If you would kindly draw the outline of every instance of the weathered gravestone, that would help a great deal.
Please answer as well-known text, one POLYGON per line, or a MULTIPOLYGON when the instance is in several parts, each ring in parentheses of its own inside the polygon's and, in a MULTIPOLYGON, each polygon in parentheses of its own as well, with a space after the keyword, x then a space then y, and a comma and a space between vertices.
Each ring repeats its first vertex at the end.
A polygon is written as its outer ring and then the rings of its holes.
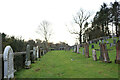
POLYGON ((116 50, 116 58, 115 63, 120 64, 120 40, 117 41, 116 50))
POLYGON ((25 68, 30 68, 31 63, 30 58, 30 45, 27 45, 26 50, 26 57, 25 64, 25 68))
POLYGON ((92 51, 93 60, 96 61, 97 61, 97 59, 96 50, 94 48, 92 51))
POLYGON ((113 39, 113 44, 116 44, 116 39, 113 39))
POLYGON ((81 53, 79 51, 79 47, 80 47, 78 43, 77 48, 77 53, 81 53))
POLYGON ((34 62, 37 58, 37 52, 36 47, 33 47, 33 52, 34 62))
POLYGON ((83 50, 83 54, 82 52, 83 56, 85 52, 84 53, 84 49, 83 50))
POLYGON ((14 61, 13 63, 14 54, 12 48, 10 46, 6 46, 4 50, 3 58, 4 62, 4 78, 10 79, 8 78, 14 78, 14 71, 15 73, 14 68, 14 61))
POLYGON ((85 51, 85 55, 88 59, 90 57, 89 54, 89 44, 87 42, 84 46, 85 51))
POLYGON ((108 52, 106 46, 106 44, 100 44, 100 55, 99 59, 104 62, 111 63, 110 59, 109 58, 108 52))
POLYGON ((77 47, 78 46, 74 45, 74 50, 75 54, 77 51, 77 47))
POLYGON ((39 47, 37 45, 37 58, 39 58, 39 47))

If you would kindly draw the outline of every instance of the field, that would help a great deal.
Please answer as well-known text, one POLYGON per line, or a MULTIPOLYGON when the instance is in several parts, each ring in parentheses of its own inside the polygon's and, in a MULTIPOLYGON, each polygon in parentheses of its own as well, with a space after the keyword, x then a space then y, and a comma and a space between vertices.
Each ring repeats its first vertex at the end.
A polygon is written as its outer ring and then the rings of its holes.
MULTIPOLYGON (((23 69, 15 73, 15 78, 118 78, 118 64, 115 64, 116 52, 115 46, 111 47, 110 47, 108 43, 107 48, 108 49, 113 49, 108 51, 110 59, 111 62, 112 60, 112 63, 106 63, 99 61, 99 56, 100 54, 98 50, 97 53, 97 61, 93 61, 92 56, 92 52, 91 45, 89 47, 90 58, 85 58, 85 55, 82 54, 82 48, 81 46, 80 51, 81 53, 79 54, 72 52, 72 50, 68 51, 51 51, 46 54, 41 58, 35 63, 32 64, 30 69, 23 69)), ((93 43, 95 47, 95 49, 99 49, 99 47, 98 43, 96 44, 93 43)), ((110 42, 112 42, 112 39, 107 40, 110 42)))

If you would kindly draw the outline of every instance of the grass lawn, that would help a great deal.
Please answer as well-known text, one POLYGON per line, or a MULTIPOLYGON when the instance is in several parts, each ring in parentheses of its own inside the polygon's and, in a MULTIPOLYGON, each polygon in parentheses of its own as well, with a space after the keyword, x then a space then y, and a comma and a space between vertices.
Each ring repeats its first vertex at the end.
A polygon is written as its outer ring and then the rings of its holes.
MULTIPOLYGON (((114 49, 111 51, 109 51, 109 56, 112 63, 104 63, 98 60, 99 61, 93 61, 92 56, 92 52, 91 45, 89 46, 90 58, 85 58, 85 55, 82 55, 82 48, 80 48, 80 54, 74 53, 71 51, 51 51, 46 54, 41 58, 40 57, 40 61, 35 61, 37 62, 32 64, 30 69, 23 69, 15 73, 15 78, 118 78, 118 64, 115 64, 114 59, 115 61, 116 55, 116 51, 115 46, 111 47, 110 48, 108 44, 107 47, 109 49, 114 49)), ((99 48, 98 44, 93 44, 95 45, 95 49, 99 49, 99 48)), ((100 55, 99 51, 97 51, 97 59, 99 59, 99 55, 100 55)), ((112 42, 112 40, 110 39, 107 41, 112 42)))

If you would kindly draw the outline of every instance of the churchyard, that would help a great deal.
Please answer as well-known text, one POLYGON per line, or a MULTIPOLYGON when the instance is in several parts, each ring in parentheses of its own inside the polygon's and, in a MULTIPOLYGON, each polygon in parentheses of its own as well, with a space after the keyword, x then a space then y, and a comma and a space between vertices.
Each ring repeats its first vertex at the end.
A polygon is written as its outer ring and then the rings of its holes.
MULTIPOLYGON (((107 44, 106 49, 107 47, 109 57, 109 61, 107 61, 106 62, 105 57, 103 61, 99 60, 100 55, 100 48, 99 43, 98 41, 96 45, 96 43, 91 43, 89 46, 89 57, 86 57, 84 51, 83 52, 83 47, 80 47, 79 52, 79 53, 72 52, 75 50, 66 51, 62 50, 55 51, 51 51, 46 54, 43 56, 38 60, 34 63, 32 64, 30 69, 23 69, 15 73, 15 78, 112 78, 110 79, 115 78, 117 79, 119 76, 120 78, 119 73, 120 68, 119 70, 118 64, 115 63, 116 57, 116 45, 113 45, 107 44), (96 56, 97 60, 95 60, 94 61, 92 52, 94 52, 93 49, 96 51, 96 56), (94 49, 93 47, 94 44, 94 49), (111 61, 113 62, 108 62, 111 61)), ((107 39, 107 41, 104 40, 104 42, 114 43, 112 39, 107 39)), ((116 42, 118 39, 119 38, 116 38, 116 42)))

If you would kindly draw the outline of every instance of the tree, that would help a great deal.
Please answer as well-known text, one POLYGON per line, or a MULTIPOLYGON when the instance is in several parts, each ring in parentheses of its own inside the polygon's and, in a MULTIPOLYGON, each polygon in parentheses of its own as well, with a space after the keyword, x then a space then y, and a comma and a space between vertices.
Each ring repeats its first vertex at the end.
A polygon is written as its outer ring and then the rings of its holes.
POLYGON ((90 17, 90 13, 85 11, 86 10, 81 9, 80 10, 77 14, 77 15, 72 18, 74 18, 74 22, 79 26, 79 32, 74 32, 74 31, 70 33, 73 34, 78 34, 79 36, 79 42, 81 45, 82 39, 82 33, 84 29, 83 28, 83 23, 84 25, 89 18, 90 17))
POLYGON ((38 28, 37 34, 38 32, 41 36, 42 34, 42 38, 43 37, 45 41, 45 45, 44 45, 47 52, 48 50, 48 42, 52 34, 52 31, 50 27, 50 23, 49 22, 44 20, 45 21, 42 21, 38 27, 38 28))

